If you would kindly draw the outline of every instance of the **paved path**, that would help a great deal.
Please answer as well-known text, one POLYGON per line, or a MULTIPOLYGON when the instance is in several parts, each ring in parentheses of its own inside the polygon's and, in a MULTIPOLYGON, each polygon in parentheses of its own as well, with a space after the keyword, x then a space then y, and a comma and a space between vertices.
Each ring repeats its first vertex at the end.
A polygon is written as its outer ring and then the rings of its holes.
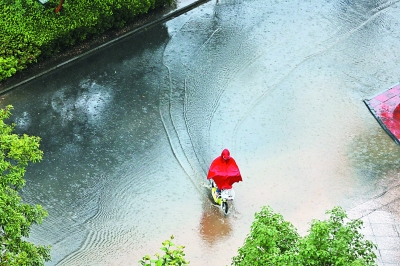
POLYGON ((364 223, 364 227, 362 231, 366 239, 370 240, 377 244, 378 248, 377 254, 378 258, 377 262, 379 266, 400 266, 400 179, 397 184, 393 185, 390 189, 375 198, 363 203, 352 209, 347 211, 347 213, 350 219, 361 219, 364 223))

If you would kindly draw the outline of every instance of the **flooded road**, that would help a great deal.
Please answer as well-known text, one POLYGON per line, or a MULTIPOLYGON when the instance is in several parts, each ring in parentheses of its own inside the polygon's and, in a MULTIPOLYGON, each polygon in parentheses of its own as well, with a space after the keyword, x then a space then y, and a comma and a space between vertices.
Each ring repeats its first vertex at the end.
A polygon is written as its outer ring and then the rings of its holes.
POLYGON ((174 234, 176 244, 185 245, 186 257, 194 265, 228 265, 249 232, 254 215, 264 205, 269 205, 291 222, 304 234, 313 218, 325 219, 324 212, 337 204, 349 209, 378 195, 399 180, 400 149, 380 127, 362 101, 389 88, 400 80, 400 58, 399 1, 310 1, 220 0, 207 3, 183 15, 134 35, 1 96, 1 107, 12 103, 18 132, 40 136, 44 157, 42 162, 27 168, 27 183, 21 195, 29 202, 42 204, 50 214, 43 224, 32 229, 31 238, 37 243, 52 246, 52 261, 47 265, 136 265, 141 256, 158 252, 162 242, 174 234), (244 181, 235 185, 236 196, 234 207, 226 218, 211 204, 204 186, 208 165, 227 147, 241 169, 244 181))

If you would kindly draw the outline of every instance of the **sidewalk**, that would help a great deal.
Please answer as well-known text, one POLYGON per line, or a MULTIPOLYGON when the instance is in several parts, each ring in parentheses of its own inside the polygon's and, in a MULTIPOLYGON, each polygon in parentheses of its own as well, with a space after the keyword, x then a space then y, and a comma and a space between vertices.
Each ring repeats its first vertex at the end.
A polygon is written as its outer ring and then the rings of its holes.
POLYGON ((365 238, 373 242, 378 245, 377 255, 378 257, 377 262, 379 266, 400 266, 400 181, 398 183, 380 195, 368 201, 363 203, 352 209, 347 211, 348 217, 351 219, 361 219, 364 223, 364 228, 361 232, 364 234, 365 238))

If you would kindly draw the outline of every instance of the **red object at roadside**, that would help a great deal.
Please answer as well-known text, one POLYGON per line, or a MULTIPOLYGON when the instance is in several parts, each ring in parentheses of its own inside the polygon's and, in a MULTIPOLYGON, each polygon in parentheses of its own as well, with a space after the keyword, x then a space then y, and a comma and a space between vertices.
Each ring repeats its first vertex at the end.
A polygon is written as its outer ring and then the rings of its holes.
POLYGON ((381 126, 387 133, 396 143, 400 145, 400 83, 386 91, 368 100, 363 100, 369 109, 372 114, 376 119, 381 126))
POLYGON ((61 10, 63 6, 64 0, 60 0, 60 2, 58 6, 56 7, 55 12, 55 13, 59 13, 61 10))
POLYGON ((224 149, 221 154, 221 155, 214 159, 210 166, 207 177, 207 179, 213 179, 219 189, 231 189, 233 184, 242 180, 241 174, 235 160, 231 157, 228 149, 224 149))

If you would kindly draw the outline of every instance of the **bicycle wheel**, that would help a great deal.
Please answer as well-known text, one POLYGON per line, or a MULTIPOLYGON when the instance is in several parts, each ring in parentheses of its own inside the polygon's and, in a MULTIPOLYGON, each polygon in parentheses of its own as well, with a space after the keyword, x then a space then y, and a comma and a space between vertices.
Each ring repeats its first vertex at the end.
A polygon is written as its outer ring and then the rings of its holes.
POLYGON ((228 208, 229 210, 228 205, 228 204, 225 200, 224 203, 223 201, 221 207, 224 213, 224 214, 228 214, 228 208))

